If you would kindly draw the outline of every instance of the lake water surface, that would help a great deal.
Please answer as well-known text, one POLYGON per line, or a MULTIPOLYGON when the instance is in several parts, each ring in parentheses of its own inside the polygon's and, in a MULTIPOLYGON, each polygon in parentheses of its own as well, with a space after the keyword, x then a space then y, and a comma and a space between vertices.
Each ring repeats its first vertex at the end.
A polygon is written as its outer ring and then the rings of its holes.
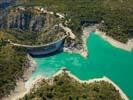
POLYGON ((51 76, 63 67, 66 67, 69 71, 80 79, 83 80, 88 80, 94 78, 99 78, 105 76, 112 80, 115 83, 122 89, 131 100, 133 100, 133 52, 130 52, 119 49, 112 46, 108 43, 95 34, 91 33, 90 36, 87 41, 87 45, 89 53, 89 55, 87 59, 84 58, 78 54, 73 54, 65 53, 63 52, 53 56, 41 58, 34 58, 36 62, 38 67, 32 75, 30 79, 34 79, 35 77, 40 75, 47 76, 51 76))

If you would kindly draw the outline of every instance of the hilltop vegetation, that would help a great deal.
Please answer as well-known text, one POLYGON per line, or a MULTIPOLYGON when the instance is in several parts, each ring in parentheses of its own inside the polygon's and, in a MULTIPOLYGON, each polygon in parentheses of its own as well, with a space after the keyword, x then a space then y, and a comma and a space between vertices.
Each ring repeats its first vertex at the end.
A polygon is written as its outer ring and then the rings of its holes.
MULTIPOLYGON (((92 22, 95 21, 98 23, 101 23, 102 21, 105 22, 100 25, 102 26, 98 28, 101 30, 107 32, 107 34, 117 40, 125 43, 129 39, 133 36, 131 36, 132 31, 129 31, 133 29, 133 0, 32 0, 32 3, 31 0, 25 0, 25 3, 23 4, 32 4, 45 5, 49 10, 57 12, 61 12, 67 15, 67 18, 72 20, 72 23, 68 26, 75 32, 77 36, 79 36, 78 33, 81 32, 81 28, 83 25, 81 25, 81 21, 84 20, 88 20, 92 22)), ((85 24, 84 24, 85 27, 87 25, 85 24)), ((89 23, 92 24, 94 23, 89 23)))
POLYGON ((47 43, 55 41, 62 37, 64 35, 64 31, 59 28, 58 26, 54 26, 56 23, 57 18, 54 15, 44 14, 40 12, 38 12, 38 9, 34 9, 31 7, 24 8, 27 10, 24 10, 17 7, 11 7, 5 10, 1 9, 0 12, 2 15, 0 18, 0 99, 4 96, 9 95, 11 90, 13 90, 14 89, 16 85, 16 81, 20 79, 20 78, 23 79, 23 74, 26 69, 30 66, 28 61, 29 61, 26 56, 26 52, 27 53, 24 48, 18 47, 16 47, 8 43, 8 40, 10 40, 16 43, 31 45, 38 45, 47 43))
POLYGON ((103 21, 105 22, 98 28, 104 31, 108 33, 106 34, 112 37, 117 40, 125 43, 131 36, 129 32, 130 29, 133 29, 133 5, 133 1, 131 0, 68 0, 70 1, 62 0, 55 0, 57 1, 50 0, 46 0, 46 4, 49 9, 54 10, 58 12, 62 12, 67 14, 73 21, 75 25, 73 26, 74 30, 77 30, 77 27, 79 27, 81 20, 97 21, 99 24, 102 20, 103 21))
POLYGON ((62 37, 64 35, 64 31, 57 26, 59 25, 54 26, 58 21, 58 17, 50 14, 45 14, 41 12, 40 11, 38 7, 28 7, 24 8, 14 7, 10 7, 7 9, 0 9, 0 14, 2 15, 0 18, 0 99, 4 96, 5 96, 9 95, 11 90, 14 90, 16 83, 17 80, 22 79, 23 81, 23 74, 26 69, 30 66, 29 64, 29 60, 27 59, 26 54, 27 53, 24 48, 18 47, 16 47, 8 43, 8 40, 10 40, 16 43, 31 45, 38 45, 47 43, 55 41, 62 37))
MULTIPOLYGON (((95 24, 96 23, 100 23, 99 29, 106 32, 110 36, 119 41, 126 43, 128 39, 132 38, 130 33, 133 28, 133 0, 16 0, 16 5, 12 7, 9 7, 11 12, 7 9, 0 8, 0 22, 0 79, 0 97, 10 94, 10 90, 13 90, 16 84, 16 80, 22 77, 24 69, 28 67, 27 62, 26 55, 21 48, 17 48, 12 46, 5 41, 9 39, 15 42, 20 43, 33 45, 31 44, 38 44, 47 43, 53 40, 57 40, 58 38, 56 34, 52 35, 48 33, 56 33, 52 26, 56 23, 59 23, 55 16, 47 17, 51 20, 48 21, 45 15, 39 13, 35 13, 32 8, 35 5, 40 5, 46 8, 50 11, 57 12, 65 14, 67 20, 71 19, 68 25, 73 31, 77 37, 77 44, 81 43, 81 39, 82 27, 95 24), (31 3, 31 10, 17 12, 19 10, 14 8, 18 5, 24 6, 28 8, 31 3), (90 23, 82 23, 82 21, 86 21, 90 23), (48 22, 54 19, 52 22, 48 22)), ((121 100, 118 91, 114 90, 113 86, 103 82, 94 84, 89 86, 85 86, 81 84, 70 81, 68 79, 72 80, 67 77, 64 83, 64 77, 59 77, 53 81, 56 82, 51 86, 44 81, 38 90, 33 89, 36 93, 31 93, 27 96, 25 96, 24 100, 27 98, 41 98, 40 96, 47 98, 58 98, 62 96, 62 98, 82 98, 86 98, 95 96, 101 100, 111 98, 116 98, 117 100, 121 100), (81 92, 86 89, 84 87, 91 88, 84 94, 81 92), (52 91, 56 91, 58 97, 53 96, 52 91), (67 91, 75 93, 78 92, 79 95, 76 94, 70 95, 67 91), (62 91, 66 93, 66 97, 62 93, 62 91), (42 92, 46 89, 46 94, 42 92), (64 91, 62 89, 69 89, 64 91), (57 92, 59 88, 61 91, 57 92), (71 84, 65 84, 69 82, 71 84), (60 86, 66 86, 64 88, 60 86)), ((63 32, 62 30, 59 31, 63 32)))
POLYGON ((22 78, 23 73, 26 68, 29 67, 25 53, 26 52, 20 52, 14 47, 6 43, 7 42, 3 40, 8 38, 9 37, 4 34, 5 33, 0 32, 0 99, 4 96, 8 95, 9 93, 10 95, 10 91, 14 89, 16 84, 16 80, 20 80, 18 79, 22 78))
POLYGON ((14 42, 22 44, 33 45, 37 45, 44 44, 55 41, 59 39, 64 35, 64 31, 58 26, 58 24, 61 20, 55 14, 45 13, 42 12, 41 9, 45 9, 44 8, 36 6, 28 7, 23 7, 20 6, 16 7, 11 7, 7 9, 0 12, 2 15, 0 19, 0 30, 4 32, 4 33, 8 35, 12 35, 15 39, 11 38, 8 38, 14 42))
POLYGON ((10 91, 14 89, 16 85, 16 81, 20 79, 20 77, 23 81, 23 74, 26 69, 27 68, 31 65, 29 65, 29 60, 27 59, 26 54, 27 53, 24 48, 19 47, 15 47, 8 43, 8 40, 10 40, 16 43, 18 43, 30 45, 38 45, 47 43, 55 41, 62 37, 64 35, 64 31, 60 29, 56 23, 58 19, 56 16, 48 14, 41 13, 38 7, 35 7, 35 9, 32 7, 21 8, 17 7, 10 7, 7 9, 0 9, 0 15, 1 13, 0 20, 0 99, 4 96, 6 96, 10 94, 10 91))
POLYGON ((77 81, 69 76, 67 73, 64 73, 57 76, 53 79, 42 80, 42 82, 41 82, 36 85, 35 85, 33 89, 31 89, 30 93, 24 96, 21 100, 122 100, 121 95, 120 97, 119 91, 116 90, 112 84, 103 81, 99 82, 96 82, 89 84, 82 83, 82 84, 77 81))

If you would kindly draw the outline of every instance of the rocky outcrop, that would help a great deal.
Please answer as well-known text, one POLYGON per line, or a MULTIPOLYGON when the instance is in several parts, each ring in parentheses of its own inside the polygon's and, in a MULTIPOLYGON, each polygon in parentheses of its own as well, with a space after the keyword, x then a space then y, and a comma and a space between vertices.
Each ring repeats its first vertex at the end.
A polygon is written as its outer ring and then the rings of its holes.
POLYGON ((10 6, 11 5, 15 4, 15 0, 0 0, 0 8, 4 9, 10 6))
POLYGON ((38 44, 42 44, 51 42, 55 38, 57 38, 53 35, 58 35, 54 33, 59 33, 61 32, 69 34, 69 36, 66 40, 64 46, 64 47, 68 48, 72 51, 78 51, 82 49, 82 43, 80 39, 76 38, 75 34, 73 32, 69 27, 65 26, 63 26, 64 24, 60 22, 60 25, 58 21, 59 20, 61 20, 66 17, 62 14, 58 13, 48 12, 45 8, 38 6, 31 6, 27 7, 19 6, 17 7, 11 7, 7 9, 3 10, 0 12, 2 16, 0 16, 0 28, 2 29, 6 29, 6 32, 9 33, 15 37, 16 37, 15 42, 25 44, 31 45, 31 44, 35 45, 35 43, 38 44), (45 34, 39 34, 38 36, 38 32, 43 33, 47 32, 52 33, 54 34, 52 35, 50 34, 46 36, 45 34), (52 27, 52 32, 49 32, 49 29, 50 31, 52 27), (35 34, 30 33, 32 32, 36 32, 35 34), (51 36, 53 38, 47 38, 51 36), (16 41, 17 40, 18 38, 18 41, 16 41), (15 32, 14 30, 15 28, 15 32), (57 19, 58 18, 60 19, 57 19), (9 29, 11 30, 8 30, 9 29), (37 36, 36 34, 37 33, 37 36))
POLYGON ((8 3, 12 2, 14 0, 0 0, 0 4, 3 3, 7 2, 8 3))
POLYGON ((3 10, 0 12, 2 16, 0 18, 0 28, 7 29, 19 29, 23 30, 38 31, 44 31, 42 30, 52 24, 52 15, 48 13, 43 13, 41 10, 39 11, 40 8, 38 7, 33 7, 35 8, 31 7, 27 8, 21 7, 18 7, 14 8, 10 8, 6 10, 3 10), (47 20, 48 19, 50 20, 47 20))

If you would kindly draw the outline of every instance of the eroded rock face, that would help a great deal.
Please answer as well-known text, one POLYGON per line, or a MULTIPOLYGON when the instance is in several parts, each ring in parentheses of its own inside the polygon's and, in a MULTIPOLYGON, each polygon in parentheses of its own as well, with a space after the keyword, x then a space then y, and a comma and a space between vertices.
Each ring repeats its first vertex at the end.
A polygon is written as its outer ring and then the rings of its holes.
MULTIPOLYGON (((20 6, 16 6, 18 7, 10 7, 7 9, 0 10, 0 15, 3 15, 1 16, 0 17, 0 30, 4 31, 4 33, 7 33, 15 38, 16 39, 8 38, 11 40, 15 42, 16 43, 18 43, 30 45, 38 45, 48 43, 58 39, 61 38, 65 31, 58 25, 60 22, 63 23, 63 20, 57 16, 57 13, 49 12, 44 8, 39 6, 27 7, 20 6), (59 34, 60 32, 62 34, 59 34), (58 34, 56 34, 57 32, 58 34)), ((70 38, 68 39, 66 39, 65 46, 66 47, 68 47, 72 49, 75 47, 78 49, 79 49, 83 48, 79 45, 79 41, 78 39, 74 40, 70 38)))
POLYGON ((3 3, 7 2, 9 3, 14 0, 0 0, 0 4, 3 3))
POLYGON ((16 7, 14 8, 10 8, 5 10, 1 10, 0 13, 2 16, 0 18, 0 28, 3 29, 19 29, 23 30, 38 31, 43 31, 44 29, 53 25, 53 15, 45 12, 44 14, 44 8, 42 11, 42 8, 38 7, 31 7, 27 8, 21 7, 16 7))
POLYGON ((10 6, 14 4, 15 4, 15 0, 0 0, 0 8, 5 9, 10 6))

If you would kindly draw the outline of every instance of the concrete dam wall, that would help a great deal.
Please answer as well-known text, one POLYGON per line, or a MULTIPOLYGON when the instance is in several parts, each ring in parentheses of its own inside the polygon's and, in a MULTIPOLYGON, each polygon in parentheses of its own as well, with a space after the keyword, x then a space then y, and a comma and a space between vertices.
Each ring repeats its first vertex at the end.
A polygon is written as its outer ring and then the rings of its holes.
POLYGON ((65 39, 67 36, 66 34, 65 36, 58 40, 57 41, 42 45, 32 45, 34 46, 30 45, 26 45, 15 43, 11 42, 13 41, 8 40, 9 43, 15 46, 19 47, 26 48, 27 52, 28 53, 32 56, 38 56, 47 55, 53 53, 62 48, 63 48, 64 43, 65 39))

